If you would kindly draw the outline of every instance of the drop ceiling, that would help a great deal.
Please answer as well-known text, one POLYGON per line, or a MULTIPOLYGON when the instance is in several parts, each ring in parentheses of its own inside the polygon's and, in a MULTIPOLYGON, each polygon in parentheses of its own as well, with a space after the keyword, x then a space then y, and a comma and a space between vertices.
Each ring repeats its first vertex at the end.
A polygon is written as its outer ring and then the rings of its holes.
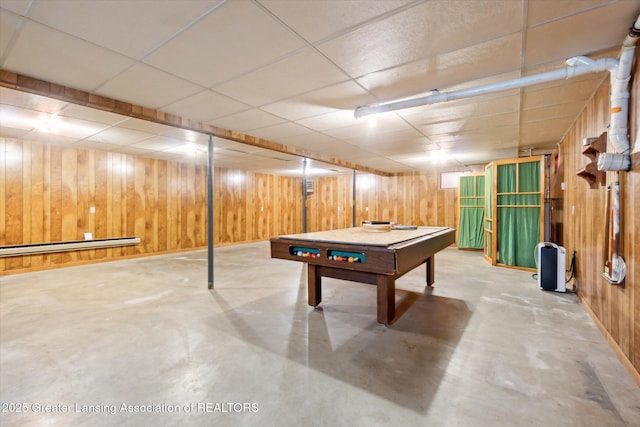
MULTIPOLYGON (((640 1, 552 0, 226 0, 133 0, 116 2, 105 0, 0 0, 0 69, 146 107, 390 173, 432 169, 435 153, 447 153, 446 167, 480 164, 525 153, 548 153, 558 144, 607 75, 602 73, 378 115, 375 124, 368 118, 354 118, 356 106, 421 95, 435 88, 443 92, 506 80, 565 67, 565 59, 579 55, 616 58, 629 27, 640 13, 640 1)), ((201 159, 209 136, 0 87, 0 136, 110 151, 170 160, 201 159), (56 132, 43 132, 41 123, 45 114, 57 114, 56 132)), ((216 138, 216 166, 279 173, 300 169, 299 157, 216 138)), ((345 172, 344 167, 328 166, 333 173, 345 172)))

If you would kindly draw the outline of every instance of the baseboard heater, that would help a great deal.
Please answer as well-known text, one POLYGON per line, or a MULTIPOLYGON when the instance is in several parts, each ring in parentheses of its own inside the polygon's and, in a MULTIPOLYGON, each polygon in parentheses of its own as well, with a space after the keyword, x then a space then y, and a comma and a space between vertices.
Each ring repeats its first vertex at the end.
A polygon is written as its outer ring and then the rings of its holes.
POLYGON ((0 246, 0 257, 7 257, 69 251, 83 250, 136 245, 140 243, 140 237, 124 237, 120 238, 99 239, 44 243, 26 244, 16 245, 0 246))

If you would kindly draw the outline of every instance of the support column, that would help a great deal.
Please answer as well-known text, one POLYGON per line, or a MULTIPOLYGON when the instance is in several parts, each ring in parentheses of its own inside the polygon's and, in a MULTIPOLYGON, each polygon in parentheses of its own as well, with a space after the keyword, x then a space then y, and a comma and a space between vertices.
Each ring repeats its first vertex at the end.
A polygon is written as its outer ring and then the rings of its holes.
POLYGON ((208 232, 207 236, 208 244, 208 289, 213 289, 214 285, 214 225, 214 169, 213 154, 214 150, 213 141, 213 137, 209 134, 208 149, 208 207, 207 209, 208 213, 207 217, 208 223, 208 232))

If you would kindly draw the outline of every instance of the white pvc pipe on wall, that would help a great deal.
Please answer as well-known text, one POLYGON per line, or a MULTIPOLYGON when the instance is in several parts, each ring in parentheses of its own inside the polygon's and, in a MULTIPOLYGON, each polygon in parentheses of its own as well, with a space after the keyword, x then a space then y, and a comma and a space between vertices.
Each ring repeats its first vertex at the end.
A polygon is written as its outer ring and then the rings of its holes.
POLYGON ((630 94, 629 89, 629 83, 631 76, 631 69, 637 42, 640 37, 640 15, 631 28, 622 45, 619 63, 615 71, 611 71, 611 91, 610 100, 611 108, 610 127, 608 131, 608 140, 615 153, 603 153, 599 156, 597 164, 599 170, 607 171, 626 170, 630 169, 630 144, 628 123, 630 94))

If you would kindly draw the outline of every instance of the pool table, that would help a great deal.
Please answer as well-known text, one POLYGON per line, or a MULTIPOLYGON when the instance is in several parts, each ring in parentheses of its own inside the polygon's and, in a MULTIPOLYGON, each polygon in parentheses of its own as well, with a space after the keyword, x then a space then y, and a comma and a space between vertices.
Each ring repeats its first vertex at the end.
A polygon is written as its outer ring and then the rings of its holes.
POLYGON ((430 286, 434 281, 434 255, 453 243, 455 238, 455 230, 447 227, 418 227, 412 230, 394 229, 384 232, 370 232, 361 227, 278 236, 270 239, 271 257, 276 258, 304 262, 308 263, 308 304, 315 307, 321 303, 321 277, 328 277, 375 285, 377 289, 377 322, 387 325, 391 323, 395 316, 395 280, 420 265, 426 262, 426 283, 430 286))

